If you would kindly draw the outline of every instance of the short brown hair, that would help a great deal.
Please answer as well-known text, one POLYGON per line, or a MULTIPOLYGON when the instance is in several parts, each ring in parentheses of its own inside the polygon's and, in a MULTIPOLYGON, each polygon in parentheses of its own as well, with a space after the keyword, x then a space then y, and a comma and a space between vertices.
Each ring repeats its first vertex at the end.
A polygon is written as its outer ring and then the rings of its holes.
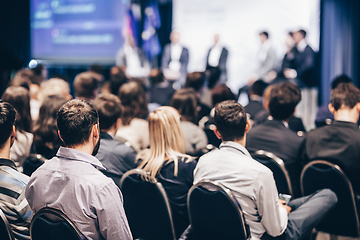
POLYGON ((116 123, 117 119, 121 117, 122 111, 122 106, 119 98, 116 96, 112 94, 108 93, 103 93, 98 96, 97 97, 92 103, 94 107, 98 112, 99 116, 99 119, 100 129, 103 130, 109 129, 112 125, 116 123))
POLYGON ((337 112, 342 106, 348 107, 351 109, 358 103, 360 102, 360 91, 356 86, 351 83, 340 83, 333 91, 332 89, 331 100, 331 104, 335 109, 337 112))
POLYGON ((90 98, 94 97, 94 91, 97 87, 97 81, 93 73, 89 72, 84 72, 77 75, 76 76, 74 80, 73 86, 74 88, 75 96, 78 97, 90 98))
POLYGON ((172 98, 170 105, 176 109, 177 109, 181 116, 181 120, 189 121, 195 123, 196 123, 197 119, 198 112, 197 111, 197 99, 195 90, 191 88, 184 88, 175 92, 172 98))

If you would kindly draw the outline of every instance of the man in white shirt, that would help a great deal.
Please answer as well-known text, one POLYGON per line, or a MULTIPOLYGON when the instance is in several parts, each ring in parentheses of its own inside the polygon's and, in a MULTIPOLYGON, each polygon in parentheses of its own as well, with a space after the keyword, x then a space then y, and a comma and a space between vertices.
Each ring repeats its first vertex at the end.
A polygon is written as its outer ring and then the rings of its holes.
POLYGON ((187 67, 189 59, 189 53, 187 48, 183 47, 180 43, 180 33, 174 29, 171 33, 170 38, 171 43, 166 45, 165 46, 163 51, 162 60, 162 68, 164 75, 168 80, 179 81, 182 86, 185 82, 187 71, 187 67))
POLYGON ((206 66, 206 70, 210 72, 210 75, 208 87, 211 89, 215 86, 217 82, 224 83, 226 82, 227 78, 226 70, 226 66, 228 55, 228 50, 221 43, 219 34, 215 34, 214 37, 214 44, 209 50, 207 55, 206 66))
POLYGON ((250 122, 246 118, 246 114, 244 109, 240 104, 233 100, 229 100, 218 104, 215 108, 215 127, 214 131, 218 138, 223 140, 219 148, 201 157, 194 171, 194 184, 204 180, 214 180, 219 182, 231 190, 242 208, 245 215, 245 221, 249 225, 252 239, 271 239, 271 237, 283 236, 287 239, 299 239, 310 233, 311 231, 335 205, 337 201, 337 197, 331 190, 325 189, 308 196, 290 201, 289 206, 278 199, 278 194, 272 172, 269 169, 252 158, 245 147, 246 139, 246 133, 250 127, 250 122))

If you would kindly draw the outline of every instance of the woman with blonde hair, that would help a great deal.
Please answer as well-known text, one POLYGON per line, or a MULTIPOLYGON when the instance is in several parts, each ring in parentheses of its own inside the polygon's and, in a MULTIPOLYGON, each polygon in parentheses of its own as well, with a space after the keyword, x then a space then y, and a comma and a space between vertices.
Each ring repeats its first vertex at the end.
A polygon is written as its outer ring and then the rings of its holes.
POLYGON ((142 162, 139 167, 149 173, 151 178, 155 178, 162 183, 170 202, 173 218, 176 236, 179 237, 189 224, 189 219, 187 211, 187 194, 193 183, 193 173, 197 162, 189 156, 185 154, 185 139, 180 124, 180 115, 177 110, 171 107, 164 106, 157 109, 153 112, 149 114, 148 120, 149 126, 149 131, 150 149, 144 151, 139 154, 139 158, 142 162))

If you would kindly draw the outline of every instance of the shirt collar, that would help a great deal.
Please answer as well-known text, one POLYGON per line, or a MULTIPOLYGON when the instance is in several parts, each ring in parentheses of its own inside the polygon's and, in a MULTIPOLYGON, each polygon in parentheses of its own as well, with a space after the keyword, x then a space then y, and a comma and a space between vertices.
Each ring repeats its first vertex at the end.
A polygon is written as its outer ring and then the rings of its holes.
MULTIPOLYGON (((283 120, 280 122, 287 128, 289 128, 289 126, 288 122, 287 122, 283 120)), ((272 116, 268 116, 268 120, 275 121, 272 116)))
POLYGON ((297 45, 297 49, 301 52, 303 52, 305 49, 307 45, 306 40, 304 39, 300 41, 297 45))
POLYGON ((12 168, 16 170, 17 170, 15 163, 11 160, 10 159, 0 158, 0 166, 7 166, 12 168))
POLYGON ((220 144, 219 148, 232 148, 238 150, 244 154, 245 155, 249 157, 251 157, 250 153, 248 151, 245 147, 238 143, 231 141, 224 141, 220 144))
POLYGON ((56 155, 56 157, 63 159, 70 160, 79 161, 91 164, 93 166, 98 169, 102 170, 106 170, 106 169, 99 160, 95 157, 91 155, 75 149, 63 147, 60 147, 56 155))

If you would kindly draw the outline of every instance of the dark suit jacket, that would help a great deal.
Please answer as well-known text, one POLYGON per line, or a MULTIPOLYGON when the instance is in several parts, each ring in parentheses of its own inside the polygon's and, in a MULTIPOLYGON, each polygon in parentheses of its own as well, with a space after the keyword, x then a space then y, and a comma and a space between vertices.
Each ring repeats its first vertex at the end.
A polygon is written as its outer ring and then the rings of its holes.
POLYGON ((292 184, 293 190, 296 197, 300 195, 300 187, 299 183, 300 175, 302 169, 301 158, 303 143, 305 139, 299 136, 290 129, 285 127, 281 121, 275 120, 267 120, 266 122, 251 129, 246 136, 246 147, 250 152, 254 152, 258 150, 262 150, 266 151, 271 152, 283 160, 287 169, 289 173, 292 184))
MULTIPOLYGON (((228 54, 228 50, 224 47, 223 46, 222 51, 220 55, 219 62, 218 66, 221 71, 225 71, 226 73, 226 65, 228 54)), ((211 47, 208 52, 206 60, 207 60, 206 67, 207 70, 210 67, 209 62, 209 56, 212 49, 211 47)))
POLYGON ((110 135, 105 132, 100 132, 100 147, 98 152, 96 156, 100 161, 106 169, 103 173, 114 180, 115 184, 119 186, 120 182, 120 179, 125 172, 132 169, 137 167, 136 160, 136 152, 132 148, 125 145, 113 139, 110 135))
POLYGON ((337 121, 333 121, 331 124, 314 130, 309 132, 307 137, 303 156, 304 164, 305 164, 313 160, 325 160, 331 162, 340 166, 352 183, 355 193, 360 194, 360 179, 359 175, 360 171, 360 130, 357 124, 349 122, 337 121))
POLYGON ((250 114, 250 118, 254 120, 255 117, 260 111, 264 109, 262 103, 258 101, 254 100, 250 100, 248 104, 248 105, 245 106, 245 111, 250 114))
MULTIPOLYGON (((182 75, 186 75, 187 71, 187 67, 189 60, 189 52, 187 48, 183 47, 183 49, 179 60, 181 64, 180 72, 182 75)), ((171 45, 170 43, 166 45, 165 46, 163 51, 162 60, 162 69, 166 69, 168 68, 171 61, 171 45)))

